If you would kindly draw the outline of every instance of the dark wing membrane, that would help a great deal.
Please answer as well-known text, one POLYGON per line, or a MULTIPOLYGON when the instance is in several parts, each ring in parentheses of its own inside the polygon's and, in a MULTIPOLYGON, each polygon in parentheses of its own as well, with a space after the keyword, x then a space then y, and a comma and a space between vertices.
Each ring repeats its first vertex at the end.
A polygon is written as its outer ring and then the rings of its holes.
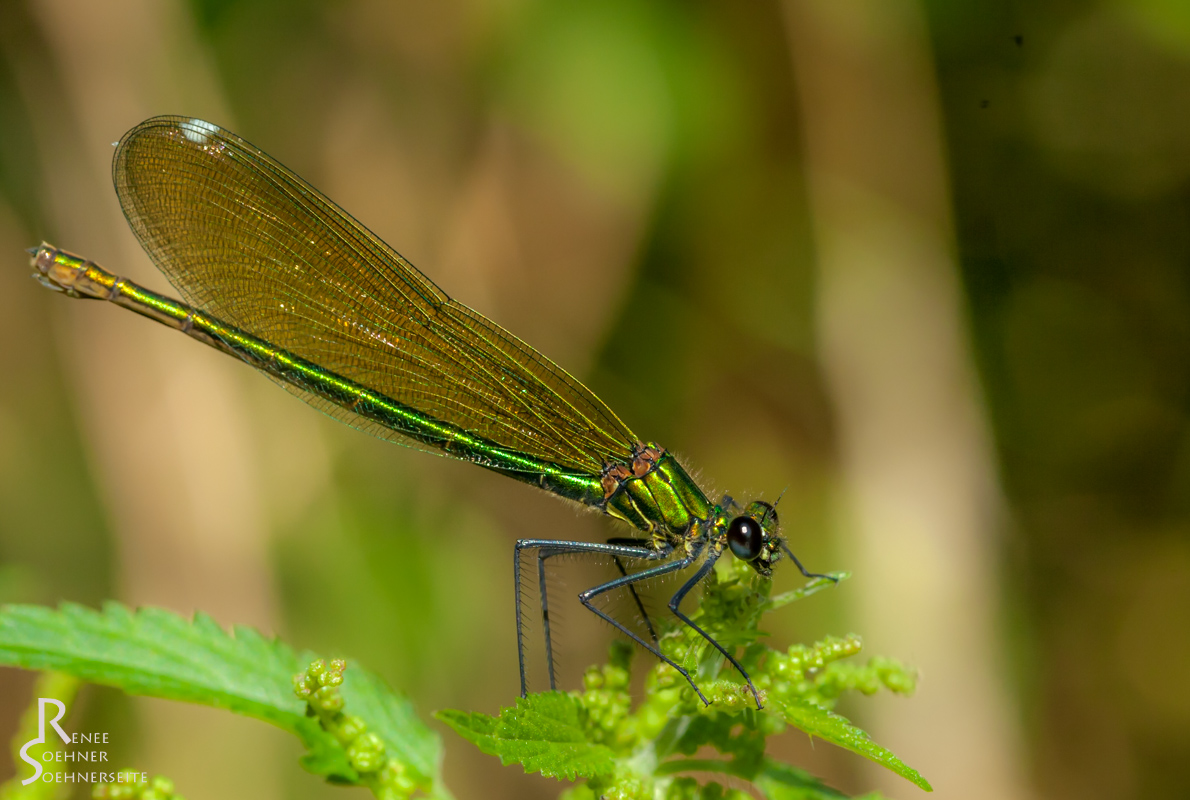
MULTIPOLYGON (((148 254, 189 303, 233 326, 441 421, 451 423, 500 445, 565 468, 598 474, 605 462, 629 459, 636 436, 593 393, 556 364, 490 320, 450 298, 394 250, 297 175, 244 140, 207 122, 177 117, 157 117, 134 128, 119 143, 113 167, 115 186, 126 217, 148 254)), ((340 420, 378 436, 422 449, 428 447, 303 391, 301 385, 285 387, 340 420)))

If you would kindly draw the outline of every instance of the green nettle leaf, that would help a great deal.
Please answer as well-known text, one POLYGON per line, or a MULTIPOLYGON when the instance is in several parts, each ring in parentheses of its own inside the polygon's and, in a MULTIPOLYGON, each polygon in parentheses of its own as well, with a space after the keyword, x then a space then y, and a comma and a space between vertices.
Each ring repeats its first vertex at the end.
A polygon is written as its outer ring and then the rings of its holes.
POLYGON ((190 622, 171 612, 149 607, 134 613, 118 603, 106 603, 102 612, 67 603, 56 610, 35 606, 6 606, 0 610, 0 663, 30 669, 63 671, 89 682, 119 687, 129 693, 211 705, 293 728, 293 717, 305 714, 301 703, 293 696, 291 678, 300 665, 292 650, 275 640, 268 640, 250 628, 239 627, 230 636, 209 616, 199 613, 190 622))
MULTIPOLYGON (((67 603, 57 610, 36 606, 11 605, 0 608, 0 664, 28 669, 59 671, 88 682, 115 687, 128 693, 213 706, 269 722, 298 736, 309 750, 301 764, 311 772, 339 782, 355 783, 360 777, 342 743, 307 713, 307 705, 294 694, 294 677, 314 656, 297 654, 280 640, 267 638, 250 628, 237 625, 230 634, 207 615, 198 612, 191 621, 163 609, 143 608, 134 612, 118 603, 106 603, 101 612, 67 603)), ((407 701, 387 688, 381 680, 356 665, 347 670, 342 692, 351 709, 383 743, 386 751, 420 788, 442 793, 438 777, 442 749, 437 735, 416 719, 407 701)))
POLYGON ((527 772, 538 772, 549 777, 564 777, 573 781, 576 777, 594 777, 613 773, 616 765, 615 754, 609 747, 589 741, 582 717, 584 711, 577 698, 558 692, 546 692, 519 699, 515 707, 502 709, 498 717, 458 711, 441 711, 436 716, 465 738, 477 745, 483 752, 500 757, 503 763, 520 763, 527 772))
POLYGON ((891 752, 873 741, 867 733, 851 724, 847 719, 833 712, 807 701, 770 701, 769 709, 778 714, 786 721, 803 731, 864 756, 882 765, 927 791, 932 791, 930 784, 915 770, 909 767, 891 752))

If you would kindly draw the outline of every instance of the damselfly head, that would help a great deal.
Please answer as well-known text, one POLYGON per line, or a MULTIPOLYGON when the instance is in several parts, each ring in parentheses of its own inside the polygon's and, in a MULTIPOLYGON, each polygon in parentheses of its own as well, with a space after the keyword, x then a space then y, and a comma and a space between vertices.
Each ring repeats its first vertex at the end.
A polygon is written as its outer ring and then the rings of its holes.
POLYGON ((760 574, 767 577, 771 574, 771 565, 781 557, 779 528, 776 510, 773 505, 763 501, 754 501, 744 509, 744 513, 731 520, 726 530, 726 537, 728 546, 736 557, 747 562, 760 574))

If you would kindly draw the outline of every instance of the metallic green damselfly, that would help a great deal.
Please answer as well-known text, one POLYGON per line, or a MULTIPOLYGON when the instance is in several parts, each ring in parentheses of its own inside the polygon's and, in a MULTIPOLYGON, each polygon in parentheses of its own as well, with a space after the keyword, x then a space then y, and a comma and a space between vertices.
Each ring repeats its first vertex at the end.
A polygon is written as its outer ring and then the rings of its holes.
POLYGON ((546 580, 546 561, 560 555, 593 554, 613 560, 620 576, 578 594, 583 605, 681 673, 703 700, 707 700, 687 670, 663 653, 636 589, 664 575, 693 570, 666 605, 676 618, 699 633, 742 674, 760 707, 760 695, 735 656, 679 610, 682 601, 727 550, 767 577, 784 552, 807 577, 828 577, 807 572, 780 536, 775 505, 758 500, 743 508, 728 496, 713 504, 671 453, 637 436, 585 386, 516 336, 451 298, 379 238, 290 170, 236 135, 198 119, 162 115, 134 127, 118 142, 112 174, 122 208, 139 241, 186 302, 154 293, 87 260, 45 244, 32 250, 35 275, 44 285, 73 297, 108 300, 243 360, 309 404, 350 425, 387 440, 472 462, 607 514, 635 529, 637 535, 600 542, 519 539, 513 556, 521 695, 527 693, 521 584, 522 556, 535 555, 551 689, 555 687, 546 580), (594 603, 597 597, 626 589, 643 617, 644 630, 634 630, 594 603))

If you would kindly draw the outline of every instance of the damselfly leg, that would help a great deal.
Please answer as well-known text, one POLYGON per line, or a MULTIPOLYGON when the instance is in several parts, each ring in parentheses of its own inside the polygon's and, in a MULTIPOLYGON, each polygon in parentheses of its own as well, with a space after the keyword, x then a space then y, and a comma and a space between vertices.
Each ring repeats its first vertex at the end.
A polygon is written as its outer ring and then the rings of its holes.
MULTIPOLYGON (((521 540, 517 542, 514 563, 514 580, 516 595, 516 620, 522 697, 527 693, 523 611, 521 599, 521 551, 537 550, 538 578, 546 652, 551 690, 556 686, 545 574, 545 560, 558 555, 581 554, 599 554, 610 556, 620 571, 621 576, 580 593, 579 600, 585 607, 676 670, 687 680, 703 702, 709 702, 688 671, 663 653, 660 649, 655 629, 636 589, 636 585, 688 568, 699 561, 703 550, 635 573, 628 573, 624 559, 651 561, 663 560, 673 552, 656 551, 647 545, 648 540, 619 538, 605 544, 571 541, 543 540, 521 540), (595 598, 618 589, 628 589, 642 617, 651 640, 647 639, 604 610, 594 604, 595 598)), ((758 692, 744 667, 727 649, 680 610, 681 601, 709 574, 722 551, 712 548, 695 572, 668 601, 668 609, 684 624, 691 628, 723 655, 744 678, 756 701, 758 709, 762 707, 758 692)))
MULTIPOLYGON (((558 547, 539 547, 537 554, 538 589, 541 610, 541 614, 550 690, 556 689, 556 665, 552 643, 549 594, 545 562, 553 556, 584 553, 591 553, 586 549, 578 550, 567 547, 568 542, 560 542, 558 547)), ((634 584, 628 584, 626 588, 651 640, 654 645, 658 645, 658 634, 650 616, 634 584)), ((607 540, 607 545, 624 546, 636 549, 643 554, 641 558, 654 559, 659 555, 651 546, 651 540, 637 537, 614 537, 607 540)), ((627 577, 629 573, 623 555, 612 555, 612 560, 622 577, 627 577)))
MULTIPOLYGON (((658 637, 656 631, 634 584, 629 584, 628 589, 654 644, 658 643, 658 637)), ((631 545, 645 547, 649 546, 650 540, 641 538, 627 537, 614 537, 607 540, 607 544, 620 545, 631 545)), ((618 556, 613 559, 622 576, 629 575, 622 559, 618 556)))
MULTIPOLYGON (((537 550, 538 582, 542 612, 542 620, 551 690, 556 684, 549 615, 548 593, 545 577, 545 560, 560 555, 590 554, 608 556, 617 561, 621 571, 625 571, 623 560, 644 561, 654 561, 663 559, 669 554, 664 551, 657 551, 642 543, 635 542, 623 544, 613 543, 605 544, 576 541, 564 541, 544 539, 518 540, 514 552, 514 583, 518 656, 522 697, 527 694, 526 657, 522 595, 521 560, 523 551, 537 550)), ((621 624, 609 619, 618 628, 643 644, 646 644, 621 624)), ((655 648, 644 645, 653 653, 660 655, 655 648)))
POLYGON ((713 568, 721 552, 712 549, 711 553, 690 579, 671 597, 668 606, 672 613, 680 620, 699 634, 719 651, 745 679, 753 695, 759 709, 763 707, 760 700, 759 695, 748 673, 732 654, 715 639, 695 623, 680 610, 680 605, 685 596, 701 581, 705 578, 713 568))
POLYGON ((697 561, 699 553, 694 554, 633 574, 624 576, 584 591, 578 597, 585 607, 612 625, 680 673, 688 682, 704 703, 709 705, 709 701, 690 675, 688 671, 664 654, 656 644, 647 641, 607 613, 593 604, 592 600, 599 595, 623 587, 630 587, 636 583, 660 577, 686 568, 697 561))
POLYGON ((789 557, 797 567, 804 577, 811 578, 824 578, 830 580, 837 585, 839 580, 838 577, 826 574, 816 573, 809 572, 803 565, 797 557, 785 543, 781 541, 781 548, 789 557))

